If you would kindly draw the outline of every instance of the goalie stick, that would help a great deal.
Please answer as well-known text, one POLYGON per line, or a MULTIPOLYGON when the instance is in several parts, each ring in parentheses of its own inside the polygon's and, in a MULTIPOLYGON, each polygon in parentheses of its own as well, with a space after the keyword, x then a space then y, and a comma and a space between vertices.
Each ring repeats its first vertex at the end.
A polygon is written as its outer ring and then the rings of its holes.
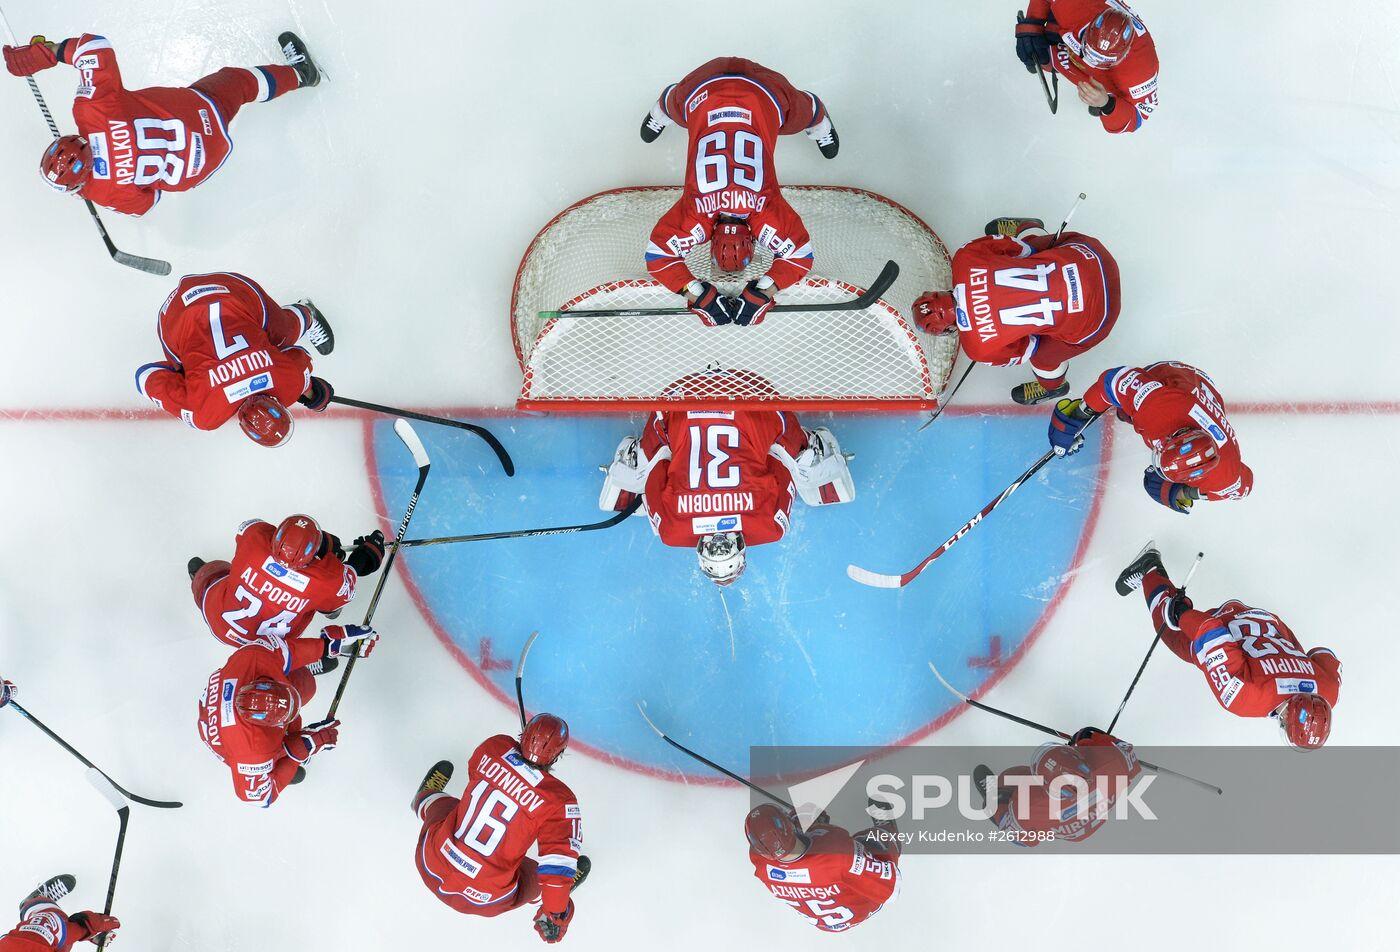
POLYGON ((515 674, 515 685, 522 732, 525 730, 527 718, 523 698, 523 677, 527 658, 531 648, 540 633, 536 630, 529 635, 519 658, 515 674))
MULTIPOLYGON (((1152 655, 1164 632, 1165 631, 1165 617, 1163 625, 1157 627, 1155 636, 1139 668, 1117 710, 1111 722, 1107 732, 1111 734, 1136 687, 1152 655)), ((1198 553, 1179 590, 1183 596, 1203 558, 1203 551, 1198 553)))
MULTIPOLYGON (((928 666, 940 683, 951 693, 970 706, 1044 733, 1066 740, 1071 740, 1073 736, 1064 732, 985 704, 966 695, 954 688, 941 674, 930 660, 928 666)), ((1139 759, 1138 763, 1144 768, 1165 776, 1172 776, 1221 795, 1223 789, 1185 774, 1139 759)))
MULTIPOLYGON (((162 260, 138 256, 121 251, 111 239, 92 202, 84 198, 85 204, 110 256, 119 264, 148 273, 161 276, 171 274, 171 263, 162 260)), ((31 92, 44 117, 55 140, 62 136, 33 75, 26 77, 31 92)), ((0 22, 11 46, 20 45, 4 14, 0 8, 0 22)))
MULTIPOLYGON (((104 914, 110 916, 113 908, 116 885, 120 869, 129 820, 130 808, 118 791, 107 777, 95 768, 89 768, 86 774, 86 780, 116 808, 119 820, 119 830, 104 909, 104 914)), ((111 931, 100 934, 96 943, 98 950, 104 950, 111 935, 111 931)))
POLYGON ((123 796, 130 801, 154 808, 171 809, 179 808, 184 805, 178 801, 161 801, 145 798, 131 793, 116 783, 82 754, 26 709, 17 701, 11 700, 5 707, 14 710, 53 740, 90 770, 97 771, 123 796))
POLYGON ((640 493, 625 509, 602 521, 588 524, 559 527, 520 530, 406 540, 400 544, 405 547, 413 547, 465 542, 486 541, 500 539, 561 535, 610 528, 623 522, 638 510, 644 500, 640 493))
MULTIPOLYGON (((899 265, 890 259, 868 288, 847 301, 819 304, 775 304, 767 313, 852 311, 861 310, 874 304, 893 284, 899 274, 899 265)), ((631 317, 684 315, 694 313, 687 307, 620 309, 594 309, 563 311, 539 311, 540 320, 545 321, 562 318, 605 317, 631 317)))
POLYGON ((659 728, 649 717, 642 702, 637 702, 637 709, 647 724, 663 741, 684 754, 780 805, 785 807, 796 815, 798 811, 790 802, 755 784, 746 778, 729 770, 674 740, 659 728))
MULTIPOLYGON (((912 569, 900 575, 882 574, 848 563, 847 574, 855 582, 872 587, 895 589, 907 586, 926 568, 946 552, 1000 505, 1021 486, 1030 479, 1056 455, 1053 449, 1045 454, 1001 493, 962 526, 938 548, 912 569)), ((1102 416, 1096 413, 1086 424, 1081 433, 1102 416)))
MULTIPOLYGON (((404 535, 413 516, 428 475, 431 462, 418 436, 405 419, 398 419, 394 425, 395 433, 410 452, 418 469, 417 481, 381 570, 362 625, 369 627, 388 577, 393 566, 404 535)), ((325 720, 334 719, 351 674, 359 657, 360 642, 356 642, 340 681, 325 720)))
POLYGON ((378 413, 462 429, 472 433, 485 441, 495 454, 508 478, 514 475, 515 469, 512 459, 500 441, 487 429, 478 425, 456 420, 358 400, 337 395, 331 395, 330 402, 378 413))

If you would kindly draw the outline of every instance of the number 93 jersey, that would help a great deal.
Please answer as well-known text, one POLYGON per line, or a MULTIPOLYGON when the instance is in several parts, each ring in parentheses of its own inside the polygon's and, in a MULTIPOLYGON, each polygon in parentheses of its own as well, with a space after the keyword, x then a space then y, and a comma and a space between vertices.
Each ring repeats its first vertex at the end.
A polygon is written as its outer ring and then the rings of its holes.
POLYGON ((93 176, 81 195, 99 205, 127 214, 142 215, 154 205, 163 191, 186 191, 205 181, 222 165, 232 149, 224 118, 211 100, 192 88, 159 87, 131 90, 124 88, 115 52, 107 38, 86 33, 77 40, 62 44, 62 60, 77 69, 80 77, 72 112, 80 134, 87 138, 93 154, 93 176))
POLYGON ((718 532, 741 531, 748 546, 776 541, 786 533, 795 490, 791 472, 769 451, 776 443, 795 458, 807 439, 794 413, 773 411, 672 411, 655 413, 643 431, 642 450, 649 459, 668 449, 671 459, 653 469, 646 484, 646 506, 654 529, 665 545, 693 548, 700 537, 718 532))
POLYGON ((829 932, 845 931, 865 921, 898 895, 900 881, 897 846, 887 851, 873 849, 837 826, 817 823, 806 832, 812 844, 801 859, 788 863, 770 861, 750 850, 749 855, 756 877, 772 895, 790 905, 820 929, 829 932))

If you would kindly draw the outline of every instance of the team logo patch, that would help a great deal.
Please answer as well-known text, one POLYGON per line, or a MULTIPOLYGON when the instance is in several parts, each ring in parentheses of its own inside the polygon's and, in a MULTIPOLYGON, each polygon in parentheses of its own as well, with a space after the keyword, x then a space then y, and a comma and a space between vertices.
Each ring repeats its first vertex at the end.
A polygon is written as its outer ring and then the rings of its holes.
POLYGON ((199 114, 205 135, 212 135, 212 127, 208 110, 200 108, 199 114))
POLYGON ((270 556, 265 559, 261 569, 264 573, 278 580, 280 584, 304 593, 307 589, 310 581, 310 577, 279 563, 270 556))
POLYGON ((750 110, 735 106, 730 106, 709 110, 706 124, 711 126, 723 123, 736 123, 752 125, 752 114, 750 110))
POLYGON ((742 531, 743 525, 742 516, 737 514, 711 517, 692 518, 692 531, 698 535, 706 535, 725 532, 742 531))
POLYGON ((688 101, 685 106, 685 111, 687 115, 691 112, 699 107, 708 97, 708 89, 699 92, 688 101))

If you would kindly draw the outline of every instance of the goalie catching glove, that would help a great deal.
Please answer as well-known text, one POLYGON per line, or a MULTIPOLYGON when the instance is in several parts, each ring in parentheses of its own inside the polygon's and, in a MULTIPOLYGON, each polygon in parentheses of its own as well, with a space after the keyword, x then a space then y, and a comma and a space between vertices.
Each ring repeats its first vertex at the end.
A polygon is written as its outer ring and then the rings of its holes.
POLYGON ((614 459, 607 469, 599 500, 599 508, 604 511, 624 511, 637 496, 643 494, 651 471, 656 465, 671 458, 669 447, 664 447, 653 457, 647 459, 638 437, 628 436, 621 441, 615 452, 614 459))

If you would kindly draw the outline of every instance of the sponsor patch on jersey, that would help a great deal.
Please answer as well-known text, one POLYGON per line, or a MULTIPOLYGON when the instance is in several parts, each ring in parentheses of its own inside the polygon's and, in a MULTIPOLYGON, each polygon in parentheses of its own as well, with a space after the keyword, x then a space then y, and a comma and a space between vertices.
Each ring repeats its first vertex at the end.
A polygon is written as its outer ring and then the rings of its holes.
MULTIPOLYGON (((442 856, 455 867, 470 877, 478 875, 482 867, 480 863, 473 859, 457 848, 452 841, 448 840, 443 845, 440 851, 442 856)), ((478 892, 475 896, 482 896, 478 892)))
POLYGON ((47 910, 34 912, 27 917, 24 923, 15 930, 19 935, 27 934, 37 936, 49 947, 57 949, 63 944, 61 940, 64 930, 63 924, 57 913, 47 910))
POLYGON ((88 136, 89 147, 92 155, 92 174, 94 178, 108 180, 111 176, 107 138, 106 132, 95 132, 88 136))
POLYGON ((811 876, 810 871, 804 868, 794 869, 784 869, 771 865, 766 865, 766 874, 768 879, 779 882, 798 883, 811 883, 811 876))
POLYGON ((693 248, 707 241, 709 237, 703 225, 697 223, 687 234, 673 236, 667 240, 666 244, 669 251, 676 256, 683 257, 693 248))
POLYGON ((234 700, 236 689, 236 679, 224 679, 220 692, 221 705, 220 710, 220 726, 228 726, 234 724, 236 720, 234 709, 234 700))
POLYGON ((1068 295, 1068 313, 1080 313, 1084 308, 1084 304, 1080 274, 1078 266, 1073 263, 1067 263, 1062 267, 1061 271, 1068 295))
POLYGON ((100 64, 97 54, 88 54, 78 57, 73 64, 74 68, 81 70, 90 70, 98 68, 100 64))
POLYGON ((348 600, 353 598, 355 592, 356 580, 357 577, 353 571, 347 570, 343 576, 343 583, 337 593, 337 597, 348 600))
POLYGON ((1209 653, 1201 662, 1207 668, 1226 663, 1227 658, 1227 654, 1223 647, 1209 653))
POLYGON ((709 110, 707 118, 707 125, 711 126, 724 123, 736 123, 752 125, 752 114, 750 110, 735 106, 728 106, 709 110))
POLYGON ((1158 84, 1158 75, 1154 74, 1151 78, 1140 84, 1130 87, 1128 91, 1131 97, 1135 99, 1141 99, 1156 91, 1158 84))
POLYGON ((961 283, 956 285, 953 291, 955 306, 955 314, 957 327, 962 331, 972 331, 972 326, 966 305, 966 285, 961 283))
POLYGON ((773 253, 775 257, 786 257, 796 250, 795 242, 790 239, 781 238, 775 228, 770 224, 764 224, 756 238, 757 243, 773 253))
POLYGON ((867 856, 865 849, 862 843, 858 841, 853 841, 853 856, 849 871, 852 875, 859 875, 865 867, 867 856))
POLYGON ((788 513, 780 509, 774 513, 775 522, 780 526, 784 536, 790 527, 790 523, 788 513))
POLYGON ((202 108, 198 110, 205 135, 212 135, 212 127, 208 110, 202 108))
POLYGON ((273 389, 271 374, 263 373, 242 381, 231 384, 225 387, 223 392, 229 404, 241 403, 245 399, 252 394, 273 389))
POLYGON ((703 89, 693 96, 685 105, 685 111, 687 115, 699 107, 708 97, 708 89, 703 89))
POLYGON ((215 294, 230 294, 229 289, 225 286, 217 284, 202 284, 189 289, 181 295, 181 301, 183 305, 187 306, 204 297, 215 294))
POLYGON ((1227 436, 1219 424, 1209 415, 1205 409, 1198 405, 1194 405, 1189 413, 1190 417, 1200 425, 1201 429, 1207 433, 1218 446, 1223 446, 1227 441, 1227 436))
POLYGON ((517 750, 510 750, 501 758, 518 774, 533 786, 537 786, 543 778, 542 772, 526 762, 517 750))
POLYGON ((263 763, 257 764, 238 764, 238 774, 245 776, 261 776, 272 773, 274 766, 274 762, 269 760, 263 763))
POLYGON ((565 815, 566 819, 581 819, 581 810, 579 804, 565 804, 565 815))
POLYGON ((735 418, 735 411, 689 411, 687 414, 687 419, 726 419, 731 420, 735 418))
POLYGON ((729 515, 692 518, 692 531, 698 535, 706 535, 723 532, 743 531, 742 515, 729 515))
POLYGON ((189 152, 190 157, 187 169, 188 177, 198 176, 206 163, 206 152, 203 136, 198 133, 191 133, 191 142, 189 152))
POLYGON ((262 571, 276 579, 281 583, 300 592, 305 592, 309 584, 310 578, 305 575, 279 563, 270 556, 265 559, 261 567, 262 571))
POLYGON ((1243 685, 1243 681, 1237 677, 1232 677, 1220 694, 1220 700, 1222 705, 1228 709, 1235 699, 1243 685))
POLYGON ((1151 381, 1136 387, 1133 398, 1133 407, 1135 411, 1140 409, 1148 396, 1156 390, 1164 386, 1159 382, 1151 381))
POLYGON ((1317 684, 1315 680, 1309 679, 1287 678, 1276 678, 1275 682, 1278 693, 1283 694, 1317 694, 1317 684))

